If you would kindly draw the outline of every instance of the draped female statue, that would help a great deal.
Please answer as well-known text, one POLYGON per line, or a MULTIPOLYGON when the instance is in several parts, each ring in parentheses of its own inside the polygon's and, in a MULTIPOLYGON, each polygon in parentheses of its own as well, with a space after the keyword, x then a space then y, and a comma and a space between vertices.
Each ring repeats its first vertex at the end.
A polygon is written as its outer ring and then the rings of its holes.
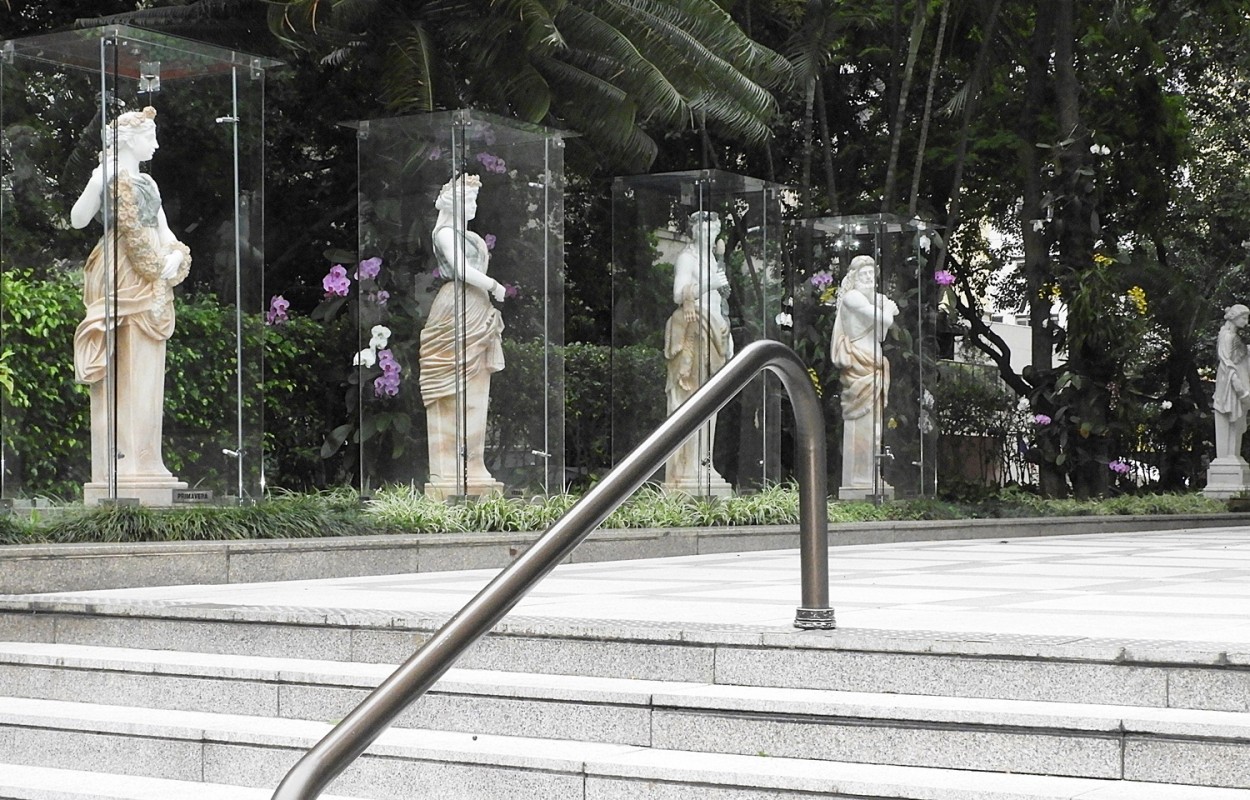
MULTIPOLYGON (((840 371, 843 430, 841 499, 862 499, 873 492, 877 456, 881 445, 883 418, 890 385, 890 365, 880 347, 899 310, 891 299, 876 291, 876 264, 872 256, 860 255, 852 259, 838 292, 836 313, 831 342, 831 358, 840 371)), ((883 494, 890 488, 882 482, 883 494)))
POLYGON ((76 379, 90 386, 92 475, 83 495, 87 503, 109 496, 110 464, 115 464, 118 497, 138 497, 143 503, 170 504, 173 489, 186 487, 163 464, 162 439, 166 343, 175 329, 175 314, 172 287, 186 279, 191 262, 189 249, 173 235, 163 210, 160 191, 151 176, 140 172, 140 164, 151 159, 158 148, 154 108, 120 114, 105 133, 108 146, 71 211, 71 225, 81 229, 98 217, 106 224, 103 235, 87 259, 84 271, 85 318, 77 328, 74 345, 76 379), (117 448, 110 440, 110 420, 117 448))

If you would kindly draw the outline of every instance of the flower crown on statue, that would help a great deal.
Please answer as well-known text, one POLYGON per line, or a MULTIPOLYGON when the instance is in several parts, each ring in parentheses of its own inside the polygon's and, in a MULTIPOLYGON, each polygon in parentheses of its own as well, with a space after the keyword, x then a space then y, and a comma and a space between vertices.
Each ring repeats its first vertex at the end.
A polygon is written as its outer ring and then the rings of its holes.
POLYGON ((122 129, 143 129, 156 126, 154 120, 157 114, 156 108, 148 106, 141 110, 127 112, 120 115, 109 125, 110 131, 118 131, 122 129))
POLYGON ((436 202, 441 203, 450 202, 454 195, 467 196, 468 192, 477 195, 482 185, 481 179, 478 175, 470 174, 462 174, 446 182, 441 188, 436 202))
POLYGON ((719 216, 716 212, 708 211, 696 211, 690 215, 690 222, 692 229, 702 224, 719 222, 719 216))

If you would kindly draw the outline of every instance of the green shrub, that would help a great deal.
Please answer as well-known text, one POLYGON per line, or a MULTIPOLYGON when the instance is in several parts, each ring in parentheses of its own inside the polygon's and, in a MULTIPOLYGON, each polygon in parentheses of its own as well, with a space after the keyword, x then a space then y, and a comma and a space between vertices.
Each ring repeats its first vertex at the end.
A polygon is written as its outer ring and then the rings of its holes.
MULTIPOLYGON (((2 360, 13 386, 4 386, 0 416, 5 452, 5 494, 73 499, 81 496, 81 485, 90 478, 89 394, 86 387, 74 381, 73 336, 83 314, 80 271, 53 272, 46 280, 21 270, 8 270, 0 278, 0 295, 4 301, 2 360)), ((238 421, 236 413, 236 322, 233 308, 219 304, 213 296, 179 297, 177 329, 166 350, 165 463, 176 475, 211 484, 230 474, 234 461, 221 450, 235 447, 238 421)), ((324 426, 324 401, 317 361, 309 356, 323 349, 324 327, 300 318, 274 328, 265 328, 258 314, 248 315, 243 326, 244 373, 243 414, 245 431, 259 435, 262 425, 262 394, 273 411, 264 421, 269 485, 305 488, 324 484, 324 466, 316 456, 324 426), (262 349, 267 350, 263 387, 260 378, 262 349)))

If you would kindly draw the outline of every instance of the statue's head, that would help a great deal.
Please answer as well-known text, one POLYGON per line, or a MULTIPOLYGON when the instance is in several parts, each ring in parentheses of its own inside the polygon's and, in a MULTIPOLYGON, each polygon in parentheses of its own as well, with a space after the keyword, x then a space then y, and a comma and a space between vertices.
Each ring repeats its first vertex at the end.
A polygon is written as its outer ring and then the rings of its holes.
POLYGON ((153 107, 149 106, 141 110, 126 112, 120 115, 108 125, 111 141, 113 132, 119 141, 124 141, 155 131, 156 127, 155 119, 157 112, 153 107))
POLYGON ((706 211, 698 211, 691 214, 689 219, 691 233, 694 238, 707 242, 713 241, 719 234, 721 225, 719 216, 716 212, 706 211))
POLYGON ((481 188, 481 179, 478 175, 462 174, 442 186, 434 204, 439 211, 450 212, 455 208, 457 202, 463 202, 467 213, 470 206, 476 209, 476 200, 481 188))
MULTIPOLYGON (((137 141, 148 136, 154 136, 156 129, 155 119, 157 112, 153 107, 149 106, 141 110, 125 112, 108 124, 105 139, 106 146, 111 148, 115 140, 118 148, 124 148, 133 147, 137 141)), ((151 153, 146 151, 146 157, 150 159, 151 153)))
POLYGON ((1250 319, 1250 308, 1242 304, 1234 304, 1225 309, 1224 317, 1225 321, 1231 321, 1235 322, 1240 318, 1244 322, 1250 319))
POLYGON ((847 277, 851 279, 852 285, 858 288, 875 288, 876 278, 876 261, 869 255, 860 255, 853 258, 848 267, 847 277))

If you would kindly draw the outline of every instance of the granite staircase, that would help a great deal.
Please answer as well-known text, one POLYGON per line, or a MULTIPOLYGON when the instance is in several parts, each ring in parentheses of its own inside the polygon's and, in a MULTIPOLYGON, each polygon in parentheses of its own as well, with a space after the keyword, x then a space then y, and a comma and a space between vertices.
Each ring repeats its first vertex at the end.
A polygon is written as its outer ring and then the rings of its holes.
MULTIPOLYGON (((990 635, 969 642, 966 636, 860 630, 808 632, 726 625, 689 626, 509 617, 328 789, 325 800, 761 800, 765 798, 887 798, 901 800, 1246 800, 1250 793, 1250 657, 1154 642, 990 635)), ((441 623, 442 618, 396 617, 382 612, 13 599, 0 600, 0 800, 264 800, 288 768, 441 623)))

